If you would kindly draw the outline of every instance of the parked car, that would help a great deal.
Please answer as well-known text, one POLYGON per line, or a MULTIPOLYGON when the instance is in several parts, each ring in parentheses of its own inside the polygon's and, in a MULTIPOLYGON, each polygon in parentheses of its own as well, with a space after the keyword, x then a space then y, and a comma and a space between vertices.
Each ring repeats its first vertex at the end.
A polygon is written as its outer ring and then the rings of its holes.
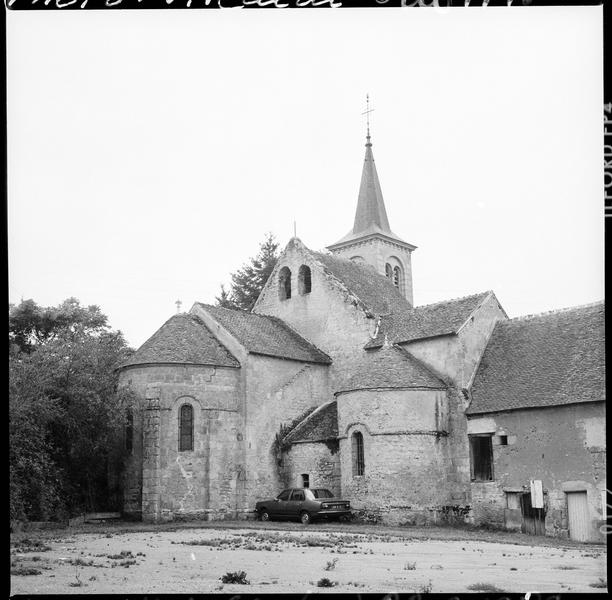
POLYGON ((282 519, 298 518, 304 524, 308 524, 314 519, 347 517, 351 515, 350 501, 335 498, 329 490, 321 488, 290 488, 284 490, 275 498, 263 500, 256 503, 256 510, 261 521, 267 521, 273 518, 282 519))

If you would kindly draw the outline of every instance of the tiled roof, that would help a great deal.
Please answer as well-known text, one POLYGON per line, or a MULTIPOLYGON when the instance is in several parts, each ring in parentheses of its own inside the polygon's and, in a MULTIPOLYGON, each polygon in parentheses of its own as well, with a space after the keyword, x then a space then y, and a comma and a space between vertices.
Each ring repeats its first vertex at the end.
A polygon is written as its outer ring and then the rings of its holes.
POLYGON ((472 313, 492 292, 489 291, 465 297, 412 308, 401 311, 394 311, 390 314, 382 317, 377 337, 366 345, 368 349, 382 346, 386 336, 389 341, 398 343, 442 335, 456 333, 466 321, 472 313))
POLYGON ((190 314, 177 314, 172 317, 137 350, 121 367, 146 364, 164 364, 171 363, 208 365, 232 367, 240 367, 239 363, 231 354, 214 336, 198 316, 190 314))
POLYGON ((474 414, 605 400, 604 309, 603 302, 598 304, 498 322, 483 356, 472 387, 472 400, 467 413, 474 414))
POLYGON ((199 303, 201 307, 205 310, 233 336, 244 346, 247 351, 252 353, 313 363, 330 364, 331 358, 303 338, 278 318, 237 310, 227 309, 199 303))
POLYGON ((291 443, 301 441, 318 441, 338 438, 338 430, 337 402, 334 400, 320 407, 314 411, 298 424, 284 439, 284 443, 291 443))
POLYGON ((339 388, 337 392, 366 389, 387 388, 420 388, 443 389, 447 387, 445 383, 430 371, 419 361, 402 348, 394 345, 386 345, 378 350, 367 351, 364 356, 351 370, 354 374, 339 388))
POLYGON ((357 297, 368 311, 375 315, 387 314, 393 312, 406 311, 410 309, 410 305, 393 284, 390 279, 376 272, 373 267, 365 264, 358 264, 353 261, 324 253, 312 252, 315 259, 322 263, 325 269, 343 284, 353 294, 357 297))

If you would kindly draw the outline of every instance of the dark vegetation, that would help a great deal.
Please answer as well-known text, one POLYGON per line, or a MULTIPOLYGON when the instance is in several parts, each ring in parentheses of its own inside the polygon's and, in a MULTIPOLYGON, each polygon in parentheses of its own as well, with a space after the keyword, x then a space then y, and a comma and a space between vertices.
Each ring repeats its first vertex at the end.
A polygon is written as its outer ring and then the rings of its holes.
POLYGON ((240 571, 238 572, 228 572, 220 578, 222 583, 237 584, 247 585, 251 583, 246 579, 246 571, 240 571))
POLYGON ((274 268, 278 259, 278 243, 272 234, 268 233, 265 239, 260 245, 259 251, 256 257, 251 259, 238 270, 231 274, 231 286, 228 292, 222 284, 220 296, 216 298, 216 304, 221 307, 248 311, 252 309, 258 297, 274 268))
POLYGON ((54 307, 42 307, 32 300, 25 300, 16 305, 9 305, 9 408, 10 520, 35 521, 60 521, 80 513, 103 510, 118 510, 120 506, 120 474, 123 457, 121 439, 127 408, 132 402, 131 392, 117 389, 116 367, 131 353, 121 333, 110 328, 106 317, 97 306, 81 306, 78 300, 71 298, 54 307))

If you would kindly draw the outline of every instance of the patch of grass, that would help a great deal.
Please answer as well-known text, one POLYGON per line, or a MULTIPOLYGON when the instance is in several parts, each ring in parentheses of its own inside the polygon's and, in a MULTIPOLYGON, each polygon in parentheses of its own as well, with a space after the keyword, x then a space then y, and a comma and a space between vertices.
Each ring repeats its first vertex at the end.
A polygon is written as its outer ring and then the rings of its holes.
POLYGON ((575 570, 579 568, 573 565, 561 565, 553 568, 563 570, 575 570))
POLYGON ((90 559, 88 561, 83 559, 79 557, 75 558, 77 559, 69 559, 66 563, 76 566, 92 566, 94 565, 94 561, 90 559))
POLYGON ((496 593, 505 591, 492 584, 488 583, 484 583, 480 582, 480 583, 471 584, 466 588, 471 591, 482 592, 496 593))
POLYGON ((45 552, 53 549, 39 540, 35 540, 28 538, 23 538, 23 539, 15 543, 14 550, 20 552, 24 553, 31 552, 45 552))
POLYGON ((416 562, 406 562, 404 566, 404 570, 416 570, 416 562))
POLYGON ((430 579, 429 582, 426 584, 420 586, 418 591, 421 593, 426 594, 430 594, 432 591, 432 583, 430 579))
POLYGON ((20 566, 16 566, 11 568, 10 575, 25 576, 39 575, 43 572, 41 570, 31 567, 20 566))
POLYGON ((327 578, 321 578, 321 579, 317 581, 317 587, 333 587, 337 585, 337 582, 333 582, 327 578))
POLYGON ((251 584, 246 578, 246 571, 238 571, 236 572, 228 572, 219 579, 224 583, 230 583, 246 585, 251 584))
POLYGON ((335 558, 330 561, 327 561, 327 563, 325 567, 324 566, 324 570, 329 571, 334 570, 339 559, 335 558))
POLYGON ((595 583, 590 583, 589 586, 595 588, 600 588, 607 589, 607 582, 608 581, 603 578, 599 578, 599 581, 595 583))
POLYGON ((131 551, 129 550, 123 550, 118 554, 110 554, 106 555, 107 558, 115 560, 131 559, 135 558, 131 551))

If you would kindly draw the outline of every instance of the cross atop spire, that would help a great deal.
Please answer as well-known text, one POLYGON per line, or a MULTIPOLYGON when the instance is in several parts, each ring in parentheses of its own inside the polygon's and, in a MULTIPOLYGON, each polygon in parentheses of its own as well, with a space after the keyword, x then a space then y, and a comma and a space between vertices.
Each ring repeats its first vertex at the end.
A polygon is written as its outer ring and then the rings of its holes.
POLYGON ((366 109, 362 114, 362 115, 366 115, 367 125, 367 144, 365 145, 371 145, 370 138, 370 113, 374 111, 376 109, 370 108, 369 96, 369 92, 367 95, 366 93, 366 109))

